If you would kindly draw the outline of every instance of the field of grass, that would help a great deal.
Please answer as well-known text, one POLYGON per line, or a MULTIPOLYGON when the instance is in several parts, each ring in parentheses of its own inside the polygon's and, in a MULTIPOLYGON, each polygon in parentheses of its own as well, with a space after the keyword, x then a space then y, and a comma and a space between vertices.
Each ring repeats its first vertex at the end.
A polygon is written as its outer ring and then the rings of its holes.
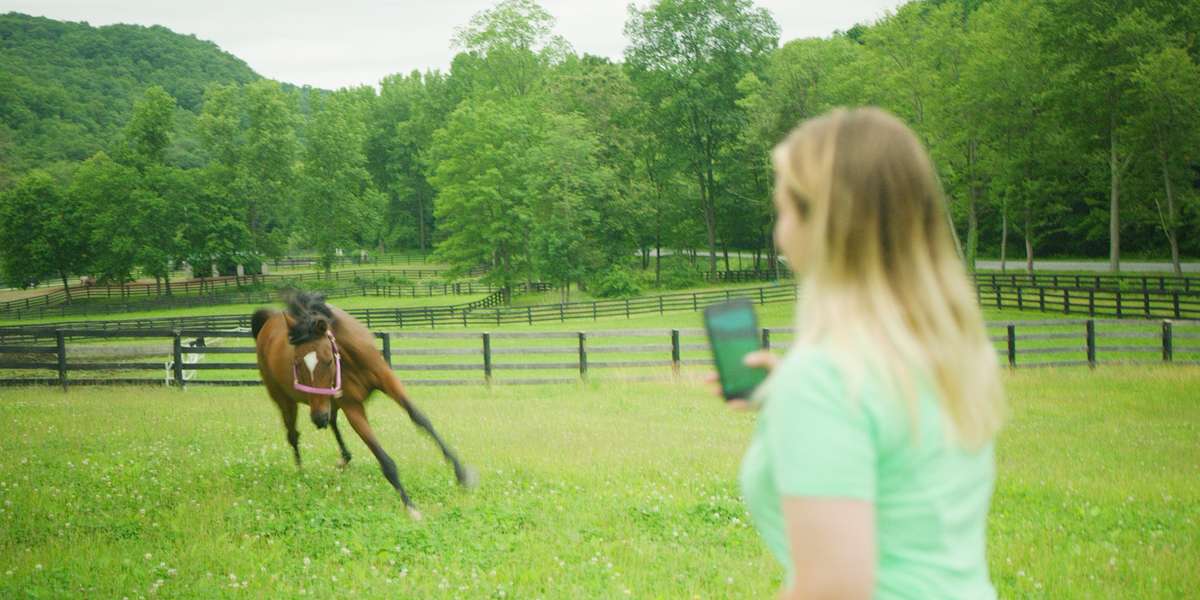
MULTIPOLYGON (((351 467, 338 471, 333 436, 302 422, 303 470, 294 468, 276 410, 261 389, 78 389, 68 394, 37 388, 1 390, 6 434, 0 438, 0 597, 499 597, 522 598, 641 597, 769 597, 781 575, 749 524, 735 484, 736 469, 755 416, 729 412, 695 384, 588 384, 536 387, 413 388, 414 396, 442 433, 484 476, 479 490, 461 492, 432 446, 386 398, 371 404, 375 427, 426 519, 411 522, 362 443, 350 433, 351 467)), ((1085 369, 1021 371, 1007 378, 1014 414, 998 446, 999 479, 989 524, 989 562, 1001 598, 1179 598, 1200 590, 1200 368, 1111 368, 1090 372, 1085 369)))

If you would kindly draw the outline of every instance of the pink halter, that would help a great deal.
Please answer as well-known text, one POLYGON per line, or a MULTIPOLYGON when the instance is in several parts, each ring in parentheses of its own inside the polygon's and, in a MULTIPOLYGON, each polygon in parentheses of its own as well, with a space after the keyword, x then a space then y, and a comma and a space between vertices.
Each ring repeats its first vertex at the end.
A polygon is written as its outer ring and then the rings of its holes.
POLYGON ((333 333, 327 330, 326 334, 331 344, 335 362, 335 382, 333 388, 322 388, 305 385, 299 382, 298 375, 298 371, 294 362, 293 364, 293 386, 296 390, 313 394, 329 396, 338 396, 341 392, 341 379, 342 372, 341 368, 340 355, 333 333))

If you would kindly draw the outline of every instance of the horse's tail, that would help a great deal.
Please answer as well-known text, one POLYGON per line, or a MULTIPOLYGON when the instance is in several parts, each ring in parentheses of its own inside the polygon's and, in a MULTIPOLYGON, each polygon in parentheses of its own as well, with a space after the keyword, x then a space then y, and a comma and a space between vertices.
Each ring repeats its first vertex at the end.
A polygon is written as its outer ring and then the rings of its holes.
POLYGON ((262 308, 253 313, 251 320, 251 330, 253 337, 257 338, 257 336, 267 321, 275 312, 267 308, 262 308))

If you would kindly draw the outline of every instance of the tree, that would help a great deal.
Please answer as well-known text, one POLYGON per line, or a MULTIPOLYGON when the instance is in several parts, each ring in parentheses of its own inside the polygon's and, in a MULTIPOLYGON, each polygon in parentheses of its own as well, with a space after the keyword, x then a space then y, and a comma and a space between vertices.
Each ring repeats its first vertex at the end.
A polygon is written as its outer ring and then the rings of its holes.
POLYGON ((317 251, 326 274, 331 271, 337 249, 362 240, 365 232, 378 230, 378 223, 385 200, 375 188, 366 167, 365 142, 365 98, 371 91, 342 90, 327 97, 311 119, 305 131, 307 144, 301 172, 299 221, 306 239, 317 251))
POLYGON ((554 18, 534 0, 502 0, 493 7, 474 15, 468 25, 457 30, 452 45, 463 50, 470 56, 456 61, 460 71, 469 71, 475 94, 495 94, 499 97, 526 96, 534 92, 541 83, 546 68, 560 61, 570 53, 570 45, 561 37, 553 34, 554 18))
POLYGON ((61 280, 68 303, 71 297, 68 275, 79 273, 87 262, 86 232, 80 231, 75 217, 79 212, 70 195, 66 194, 47 172, 34 170, 18 180, 15 186, 0 196, 0 264, 5 280, 11 285, 24 288, 47 276, 56 276, 61 280))
POLYGON ((142 97, 134 105, 133 114, 124 131, 122 151, 118 154, 122 162, 143 169, 151 165, 162 165, 165 161, 167 149, 171 142, 174 128, 173 119, 176 106, 176 100, 160 86, 155 85, 146 89, 142 97))
POLYGON ((754 7, 749 0, 661 0, 645 10, 631 9, 625 31, 631 42, 624 55, 630 76, 645 101, 653 107, 667 132, 662 139, 678 139, 680 152, 698 191, 698 207, 707 231, 710 273, 716 273, 716 240, 721 170, 720 157, 737 136, 743 117, 736 101, 741 97, 736 85, 748 73, 761 70, 768 54, 777 44, 778 28, 768 11, 754 7))
POLYGON ((75 174, 68 192, 79 216, 78 222, 86 223, 91 257, 90 267, 101 280, 122 284, 131 280, 139 251, 143 241, 130 219, 130 212, 135 205, 133 196, 140 186, 140 176, 135 168, 117 163, 100 151, 82 164, 75 174))
POLYGON ((435 253, 452 266, 452 272, 460 274, 481 265, 490 267, 485 279, 508 289, 531 273, 529 236, 532 220, 526 188, 528 161, 516 159, 535 143, 537 136, 536 109, 526 101, 515 99, 504 102, 467 99, 451 114, 445 127, 435 132, 430 152, 431 165, 430 182, 437 191, 435 213, 443 238, 435 253))
POLYGON ((1073 108, 1071 122, 1075 123, 1082 139, 1101 139, 1109 177, 1108 229, 1110 269, 1119 272, 1121 245, 1121 183, 1134 157, 1133 145, 1126 137, 1125 122, 1134 109, 1131 105, 1133 81, 1132 76, 1141 56, 1167 45, 1169 33, 1165 23, 1152 15, 1171 15, 1178 9, 1175 2, 1128 0, 1096 3, 1085 0, 1057 0, 1051 4, 1050 18, 1043 23, 1044 31, 1042 38, 1048 52, 1059 59, 1059 68, 1064 72, 1074 74, 1068 86, 1059 87, 1060 102, 1073 108))
POLYGON ((1200 145, 1200 99, 1196 96, 1200 88, 1200 68, 1184 48, 1170 47, 1143 57, 1133 74, 1134 93, 1143 109, 1133 120, 1138 144, 1151 159, 1161 177, 1163 195, 1152 194, 1158 222, 1167 240, 1175 274, 1182 274, 1179 248, 1180 202, 1196 199, 1196 191, 1191 184, 1195 174, 1190 172, 1196 156, 1188 151, 1200 145))

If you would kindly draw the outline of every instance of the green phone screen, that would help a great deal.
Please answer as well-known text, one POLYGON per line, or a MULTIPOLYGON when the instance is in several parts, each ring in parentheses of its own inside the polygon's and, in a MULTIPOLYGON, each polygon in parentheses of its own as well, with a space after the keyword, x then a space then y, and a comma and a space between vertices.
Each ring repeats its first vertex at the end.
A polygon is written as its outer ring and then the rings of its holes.
POLYGON ((745 355, 761 349, 756 320, 752 305, 746 301, 733 301, 710 307, 705 311, 705 322, 724 395, 727 399, 744 398, 762 382, 766 374, 763 369, 746 367, 743 362, 745 355))

